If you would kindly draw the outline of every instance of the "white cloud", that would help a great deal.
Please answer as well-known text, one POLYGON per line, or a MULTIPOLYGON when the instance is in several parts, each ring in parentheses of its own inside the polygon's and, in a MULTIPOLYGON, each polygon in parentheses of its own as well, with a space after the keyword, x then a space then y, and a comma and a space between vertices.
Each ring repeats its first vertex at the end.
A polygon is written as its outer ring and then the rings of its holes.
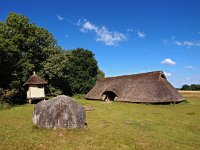
POLYGON ((92 31, 93 30, 97 32, 98 32, 98 28, 94 25, 88 21, 87 20, 84 24, 83 22, 83 29, 86 30, 92 31))
POLYGON ((174 39, 175 41, 175 36, 171 36, 171 38, 169 39, 162 39, 164 38, 161 39, 162 43, 166 46, 166 45, 174 43, 173 44, 175 43, 174 39))
POLYGON ((171 77, 173 75, 170 73, 164 72, 165 76, 167 77, 171 77))
POLYGON ((176 65, 176 61, 175 63, 172 59, 169 58, 164 59, 161 63, 162 64, 172 65, 176 65))
POLYGON ((145 36, 146 36, 144 32, 142 32, 138 31, 137 33, 139 38, 145 38, 145 36))
POLYGON ((193 69, 194 67, 190 65, 186 66, 185 65, 185 69, 193 69))
POLYGON ((82 22, 80 18, 76 23, 73 24, 76 26, 81 26, 82 22))
POLYGON ((80 31, 85 33, 89 32, 93 32, 96 33, 96 41, 101 42, 102 42, 106 45, 110 46, 114 46, 118 44, 118 42, 120 42, 125 40, 128 38, 125 35, 125 34, 118 32, 112 31, 114 32, 109 31, 109 29, 104 26, 98 26, 94 24, 89 21, 85 20, 79 20, 76 25, 81 27, 80 30, 80 31))
POLYGON ((61 21, 65 18, 59 15, 57 15, 57 18, 61 21))
POLYGON ((196 44, 194 42, 186 41, 184 41, 182 45, 187 46, 194 46, 196 44))
POLYGON ((183 42, 179 41, 174 41, 174 44, 178 46, 184 46, 188 47, 195 46, 200 46, 200 41, 181 41, 183 42))
POLYGON ((146 34, 145 33, 140 31, 141 30, 134 28, 136 29, 132 28, 127 28, 126 31, 130 33, 132 32, 136 34, 138 38, 144 39, 146 36, 146 34))
POLYGON ((135 30, 131 28, 126 29, 127 32, 134 32, 135 30))
POLYGON ((164 44, 164 45, 169 44, 180 46, 184 47, 188 47, 189 48, 193 46, 193 47, 196 46, 200 46, 200 40, 195 40, 191 41, 187 40, 182 41, 178 40, 175 39, 175 36, 173 36, 169 39, 161 39, 164 44))
POLYGON ((178 41, 176 41, 173 43, 179 46, 182 46, 182 43, 178 41))

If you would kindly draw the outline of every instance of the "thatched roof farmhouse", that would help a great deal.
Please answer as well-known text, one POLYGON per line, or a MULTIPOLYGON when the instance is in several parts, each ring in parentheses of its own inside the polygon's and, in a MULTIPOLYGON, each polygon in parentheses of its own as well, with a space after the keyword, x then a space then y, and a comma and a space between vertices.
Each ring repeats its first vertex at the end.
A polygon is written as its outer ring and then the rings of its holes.
POLYGON ((167 81, 166 77, 162 71, 154 71, 156 72, 152 72, 137 74, 114 77, 101 78, 96 84, 87 94, 85 97, 86 99, 97 100, 111 100, 120 101, 133 102, 154 103, 164 103, 179 102, 183 100, 182 96, 181 96, 175 88, 167 81))

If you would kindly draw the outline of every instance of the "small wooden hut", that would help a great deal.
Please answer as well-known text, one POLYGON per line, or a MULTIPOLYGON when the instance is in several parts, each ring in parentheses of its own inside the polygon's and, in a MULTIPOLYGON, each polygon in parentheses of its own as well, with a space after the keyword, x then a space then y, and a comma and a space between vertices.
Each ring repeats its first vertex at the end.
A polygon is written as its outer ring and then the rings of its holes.
POLYGON ((32 76, 25 82, 24 86, 26 87, 27 91, 27 99, 30 104, 33 101, 31 100, 39 99, 37 100, 41 99, 45 99, 45 94, 44 87, 47 83, 46 81, 41 78, 34 72, 32 76))

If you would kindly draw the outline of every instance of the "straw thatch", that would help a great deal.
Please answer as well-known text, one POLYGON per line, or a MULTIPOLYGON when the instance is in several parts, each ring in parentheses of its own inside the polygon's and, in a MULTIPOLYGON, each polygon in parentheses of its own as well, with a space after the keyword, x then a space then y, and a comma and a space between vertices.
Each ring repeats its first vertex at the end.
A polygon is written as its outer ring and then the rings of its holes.
POLYGON ((154 103, 179 102, 183 100, 182 96, 178 93, 178 92, 167 80, 163 72, 161 71, 154 71, 156 72, 152 72, 137 74, 120 76, 116 77, 112 77, 104 78, 100 79, 93 88, 89 91, 85 97, 87 99, 102 100, 106 100, 106 99, 119 101, 134 102, 154 103))
POLYGON ((47 82, 35 74, 35 71, 32 76, 24 83, 24 87, 26 85, 43 85, 47 84, 47 82))

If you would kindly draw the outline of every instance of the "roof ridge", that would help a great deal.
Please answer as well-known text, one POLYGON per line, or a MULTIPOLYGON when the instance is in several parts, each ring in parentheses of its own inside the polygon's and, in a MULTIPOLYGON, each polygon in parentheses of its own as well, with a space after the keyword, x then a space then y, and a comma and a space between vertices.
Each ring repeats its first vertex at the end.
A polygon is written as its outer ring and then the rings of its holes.
POLYGON ((153 71, 149 72, 139 73, 127 75, 123 75, 110 77, 100 78, 101 79, 108 79, 111 78, 109 79, 113 78, 126 77, 134 76, 141 75, 149 74, 153 74, 157 73, 164 74, 164 72, 160 70, 161 71, 153 71))

